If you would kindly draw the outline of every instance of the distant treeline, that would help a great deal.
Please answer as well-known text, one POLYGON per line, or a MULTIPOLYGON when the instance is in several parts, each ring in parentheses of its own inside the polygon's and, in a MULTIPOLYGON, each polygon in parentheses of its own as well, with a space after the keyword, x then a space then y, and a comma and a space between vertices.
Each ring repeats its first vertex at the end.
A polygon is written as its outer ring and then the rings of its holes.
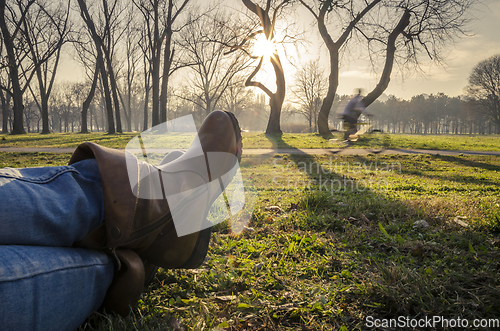
MULTIPOLYGON (((82 104, 90 87, 90 82, 64 82, 55 84, 48 108, 48 124, 50 132, 80 132, 82 128, 82 104)), ((261 94, 256 94, 242 84, 236 84, 229 87, 220 100, 218 110, 230 111, 236 114, 243 129, 254 131, 261 131, 265 130, 269 112, 268 100, 261 94)), ((169 91, 167 112, 169 120, 191 114, 197 123, 201 123, 205 116, 205 109, 189 101, 175 95, 169 91)), ((105 100, 100 88, 96 90, 97 97, 89 104, 87 129, 92 132, 107 131, 108 127, 105 100)), ((126 125, 126 131, 144 131, 144 93, 139 85, 130 91, 130 125, 126 125)), ((42 133, 42 123, 39 105, 29 94, 24 97, 24 125, 28 133, 42 133)), ((5 107, 7 132, 11 132, 13 125, 13 112, 7 101, 2 107, 5 107)), ((3 116, 0 116, 0 127, 3 127, 3 116)), ((3 112, 1 103, 0 108, 3 112)))
MULTIPOLYGON (((375 101, 368 109, 374 116, 369 119, 375 128, 391 133, 432 134, 500 134, 500 130, 478 103, 463 100, 459 97, 450 97, 442 93, 427 95, 418 95, 406 100, 391 96, 383 101, 375 101)), ((56 87, 49 110, 49 129, 54 132, 78 132, 81 128, 81 103, 83 92, 88 87, 81 83, 65 83, 56 87)), ((269 114, 268 103, 263 94, 256 94, 240 85, 230 96, 222 99, 219 109, 231 111, 237 115, 242 128, 254 131, 264 131, 269 114)), ((288 132, 310 132, 307 119, 290 104, 285 104, 283 115, 283 131, 288 132)), ((172 96, 169 106, 169 119, 192 113, 198 123, 204 118, 204 110, 189 102, 172 96)), ((89 131, 106 131, 105 103, 101 98, 96 98, 89 107, 89 131)), ((41 132, 40 111, 33 99, 27 98, 24 111, 25 123, 28 132, 41 132)), ((143 114, 141 110, 143 106, 142 92, 136 91, 131 103, 131 114, 132 130, 138 131, 142 130, 143 114)), ((343 101, 348 100, 351 96, 337 96, 331 112, 329 123, 332 129, 342 130, 342 122, 338 113, 343 101)), ((8 127, 12 127, 12 115, 10 111, 8 127)), ((313 127, 311 131, 317 132, 313 127)))
MULTIPOLYGON (((408 100, 401 99, 391 95, 384 101, 376 101, 368 107, 369 112, 375 115, 370 120, 374 127, 390 133, 433 134, 500 134, 500 129, 489 117, 487 113, 478 103, 468 100, 464 100, 459 97, 450 97, 442 93, 428 95, 424 94, 415 96, 408 100)), ((333 127, 340 129, 342 124, 336 113, 330 117, 330 122, 333 127)), ((348 98, 344 96, 338 99, 348 98)))

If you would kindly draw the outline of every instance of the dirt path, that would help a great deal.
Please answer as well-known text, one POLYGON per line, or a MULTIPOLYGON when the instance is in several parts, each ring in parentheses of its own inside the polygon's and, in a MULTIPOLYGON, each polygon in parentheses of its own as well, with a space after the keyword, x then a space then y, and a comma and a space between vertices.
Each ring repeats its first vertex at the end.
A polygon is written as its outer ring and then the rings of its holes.
MULTIPOLYGON (((500 156, 500 151, 458 151, 436 150, 412 149, 393 149, 377 150, 363 149, 348 148, 344 149, 276 149, 243 149, 243 155, 259 155, 282 154, 296 154, 319 155, 329 154, 344 155, 356 155, 379 154, 411 154, 456 155, 495 155, 500 156)), ((36 152, 57 153, 72 153, 76 148, 37 147, 33 148, 23 147, 0 147, 0 152, 17 152, 32 153, 36 152)), ((173 150, 171 149, 158 149, 153 152, 162 153, 167 153, 173 150)))

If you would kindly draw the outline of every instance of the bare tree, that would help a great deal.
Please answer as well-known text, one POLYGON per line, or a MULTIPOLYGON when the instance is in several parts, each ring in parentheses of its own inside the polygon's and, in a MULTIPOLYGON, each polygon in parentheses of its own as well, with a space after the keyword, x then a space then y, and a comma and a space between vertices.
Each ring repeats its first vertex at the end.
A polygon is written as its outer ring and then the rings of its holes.
POLYGON ((81 133, 88 133, 88 113, 96 92, 99 78, 99 73, 100 69, 98 66, 97 53, 92 36, 88 29, 82 27, 76 31, 72 31, 72 35, 71 38, 75 53, 75 58, 80 64, 84 68, 87 80, 91 82, 89 92, 82 105, 81 118, 81 133))
MULTIPOLYGON (((87 28, 87 33, 83 32, 78 34, 78 38, 74 43, 78 53, 78 57, 80 61, 85 67, 87 75, 93 83, 93 86, 97 85, 98 73, 104 76, 103 84, 110 91, 105 91, 105 98, 108 115, 108 126, 113 123, 113 128, 109 127, 108 132, 122 132, 119 92, 117 80, 118 70, 119 65, 116 56, 118 45, 129 26, 124 14, 127 8, 131 10, 134 7, 121 0, 96 0, 87 4, 87 2, 78 1, 81 15, 87 28), (114 111, 114 120, 110 121, 114 111), (93 70, 95 68, 99 69, 97 73, 93 70)), ((88 107, 95 93, 95 88, 90 90, 88 97, 85 101, 82 113, 82 121, 86 121, 83 116, 87 116, 88 107)), ((82 128, 83 132, 87 131, 86 124, 82 128)))
POLYGON ((486 112, 497 127, 497 134, 500 127, 500 55, 495 55, 478 63, 473 69, 469 77, 469 84, 467 88, 467 92, 468 96, 476 101, 486 112))
MULTIPOLYGON (((151 43, 147 41, 150 34, 148 33, 149 29, 144 29, 144 27, 141 31, 141 36, 138 44, 141 49, 142 56, 143 62, 143 79, 144 85, 143 89, 144 93, 143 110, 143 125, 142 130, 146 130, 148 128, 149 118, 149 105, 151 86, 152 66, 151 51, 150 53, 151 48, 146 45, 151 45, 151 43)), ((147 28, 149 25, 148 20, 143 23, 147 28)))
POLYGON ((229 85, 222 97, 220 103, 221 109, 231 112, 237 116, 237 117, 246 111, 251 107, 255 97, 253 92, 251 89, 247 89, 245 85, 244 86, 245 79, 239 74, 233 78, 233 83, 229 85))
POLYGON ((126 24, 124 29, 120 23, 123 18, 125 9, 125 8, 121 0, 112 0, 110 4, 108 4, 108 0, 102 0, 104 20, 104 32, 103 52, 105 56, 107 71, 111 89, 115 113, 116 127, 116 131, 121 133, 122 131, 119 95, 114 58, 116 46, 119 41, 122 37, 126 30, 126 24))
POLYGON ((69 6, 69 1, 64 7, 64 3, 57 1, 56 2, 38 1, 35 6, 32 6, 22 18, 22 35, 29 50, 30 64, 32 63, 38 82, 39 101, 33 94, 34 99, 41 111, 42 125, 42 134, 49 133, 48 102, 54 83, 61 53, 62 45, 67 42, 67 37, 71 27, 69 20, 70 13, 69 6))
POLYGON ((395 61, 399 58, 402 70, 411 66, 418 68, 422 53, 438 63, 442 58, 443 47, 465 32, 464 28, 470 20, 468 15, 472 6, 478 0, 417 0, 399 1, 395 0, 383 1, 379 0, 342 2, 330 0, 317 0, 313 1, 299 0, 314 16, 318 24, 319 31, 328 49, 330 56, 330 67, 329 90, 323 102, 318 119, 318 125, 320 133, 325 136, 329 136, 328 117, 339 82, 339 52, 346 47, 347 42, 353 39, 360 42, 358 46, 366 44, 371 63, 380 63, 380 59, 385 59, 378 85, 363 100, 367 106, 378 98, 388 86, 395 61), (340 36, 334 41, 328 30, 328 18, 337 24, 337 31, 340 27, 340 36), (403 36, 403 40, 397 38, 403 36))
POLYGON ((236 43, 238 36, 233 33, 231 17, 224 13, 218 13, 213 16, 205 16, 190 24, 182 33, 180 43, 186 51, 186 56, 189 62, 193 63, 191 69, 194 74, 190 82, 191 93, 187 95, 181 95, 180 97, 192 102, 201 108, 205 110, 205 116, 214 110, 221 99, 224 93, 231 85, 236 83, 233 79, 236 74, 240 73, 248 67, 248 57, 242 53, 234 53, 230 56, 225 55, 229 49, 226 45, 231 45, 236 43))
MULTIPOLYGON (((242 42, 233 47, 233 51, 242 50, 252 59, 259 59, 248 50, 248 46, 255 42, 259 35, 263 35, 268 42, 277 43, 275 32, 277 20, 282 13, 282 9, 293 2, 290 0, 283 0, 277 1, 267 0, 264 6, 249 0, 241 0, 249 11, 255 15, 253 18, 257 20, 250 32, 246 34, 242 42)), ((270 97, 270 114, 268 124, 266 130, 266 134, 281 134, 280 122, 281 112, 286 92, 286 86, 284 72, 278 51, 275 47, 273 54, 269 58, 275 74, 276 80, 276 91, 272 93, 271 89, 261 82, 253 80, 262 67, 266 56, 261 56, 258 64, 253 71, 248 77, 245 83, 246 86, 252 86, 260 89, 270 97)))
MULTIPOLYGON (((166 120, 167 116, 166 111, 168 85, 170 76, 178 67, 174 65, 174 61, 175 50, 173 46, 173 37, 174 33, 179 32, 188 22, 182 22, 176 28, 176 21, 178 21, 181 14, 186 11, 189 0, 133 0, 136 7, 140 9, 147 29, 143 41, 147 41, 147 47, 143 51, 147 50, 151 68, 152 98, 152 125, 154 126, 166 120), (163 75, 160 83, 161 69, 162 59, 163 57, 163 75), (160 20, 165 17, 164 23, 160 20)), ((145 121, 145 129, 147 124, 145 121)))
POLYGON ((83 100, 81 115, 81 133, 88 133, 88 121, 87 123, 88 115, 88 111, 90 107, 92 101, 95 95, 95 93, 97 86, 99 74, 99 71, 97 67, 94 70, 93 77, 91 82, 91 86, 88 94, 84 101, 83 100))
MULTIPOLYGON (((10 106, 11 94, 7 93, 4 93, 4 89, 0 89, 0 97, 2 108, 2 133, 6 134, 9 130, 8 131, 8 126, 10 111, 10 106)), ((7 86, 6 90, 9 91, 10 89, 11 80, 7 78, 8 83, 6 85, 4 82, 4 78, 2 74, 0 77, 1 81, 0 82, 1 86, 7 86)))
POLYGON ((350 6, 330 0, 322 1, 313 1, 312 5, 304 0, 299 0, 312 14, 317 21, 319 32, 328 50, 329 54, 330 70, 328 91, 326 96, 323 101, 318 117, 318 129, 321 135, 327 136, 331 134, 328 125, 328 118, 336 93, 339 82, 339 55, 341 49, 345 44, 357 24, 374 6, 378 4, 381 0, 374 0, 365 6, 364 9, 355 14, 356 9, 352 4, 350 6), (327 23, 327 19, 331 14, 339 15, 343 23, 347 25, 342 29, 339 37, 335 41, 328 30, 327 23), (343 16, 341 11, 344 11, 343 16))
POLYGON ((326 93, 328 85, 326 77, 318 59, 308 62, 296 72, 294 84, 291 90, 294 97, 295 101, 299 106, 298 112, 304 116, 305 116, 309 123, 310 132, 313 132, 313 123, 315 132, 317 128, 317 116, 321 106, 321 101, 324 97, 326 93))
POLYGON ((109 84, 105 61, 105 56, 103 51, 104 45, 104 40, 97 30, 94 22, 88 8, 85 0, 78 0, 80 10, 80 14, 86 25, 92 37, 93 42, 95 43, 96 55, 96 65, 99 69, 105 99, 108 128, 108 133, 112 134, 116 132, 115 127, 113 113, 113 106, 111 98, 111 90, 109 84))
POLYGON ((137 26, 137 21, 134 16, 135 15, 134 6, 130 6, 126 15, 126 21, 124 35, 124 50, 125 62, 124 60, 125 71, 122 75, 124 88, 124 93, 121 93, 119 87, 117 90, 124 112, 128 131, 132 131, 132 100, 133 88, 137 75, 138 65, 140 61, 140 56, 139 37, 140 39, 139 29, 137 26))
POLYGON ((8 7, 5 0, 0 0, 0 29, 2 33, 3 41, 7 55, 7 62, 6 66, 9 71, 9 75, 12 90, 8 90, 5 86, 1 87, 12 96, 13 102, 14 121, 13 124, 12 134, 21 134, 25 133, 23 121, 23 114, 24 108, 23 99, 23 95, 30 81, 33 76, 26 77, 24 74, 24 87, 22 86, 20 72, 20 66, 27 54, 24 49, 22 37, 19 36, 22 25, 23 18, 35 1, 31 0, 26 2, 18 1, 18 7, 8 7), (11 14, 7 16, 6 11, 11 14))
POLYGON ((82 128, 79 127, 80 107, 81 105, 88 94, 88 90, 91 88, 89 82, 62 82, 54 85, 54 91, 51 97, 51 104, 52 116, 54 124, 54 129, 60 132, 74 132, 82 128))

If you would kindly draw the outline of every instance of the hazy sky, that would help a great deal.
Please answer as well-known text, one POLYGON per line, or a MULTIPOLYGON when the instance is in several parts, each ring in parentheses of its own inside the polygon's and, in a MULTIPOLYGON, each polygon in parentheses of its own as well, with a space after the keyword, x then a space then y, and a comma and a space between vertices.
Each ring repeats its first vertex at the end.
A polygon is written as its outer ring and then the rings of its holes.
MULTIPOLYGON (((425 67, 425 76, 415 74, 403 81, 394 75, 385 94, 393 94, 399 97, 406 98, 423 93, 428 94, 442 92, 451 96, 457 96, 463 94, 463 89, 468 83, 468 78, 473 67, 479 62, 495 54, 500 54, 500 0, 485 0, 482 5, 476 7, 474 15, 478 18, 471 27, 475 35, 459 40, 455 45, 450 47, 449 53, 445 60, 446 64, 444 67, 425 67)), ((338 88, 340 93, 351 93, 356 86, 359 78, 369 78, 364 75, 354 75, 360 70, 352 67, 341 73, 342 79, 346 85, 338 88)), ((363 79, 365 88, 373 88, 376 83, 375 79, 367 80, 363 79)))
MULTIPOLYGON (((423 93, 428 94, 442 92, 451 96, 457 96, 463 94, 463 89, 467 84, 467 80, 473 67, 479 62, 495 54, 500 54, 500 0, 482 0, 483 4, 475 7, 474 14, 477 18, 470 27, 474 34, 473 36, 462 38, 454 46, 450 46, 445 62, 445 66, 426 66, 422 68, 425 73, 415 73, 402 79, 394 70, 389 86, 385 93, 408 99, 415 95, 423 93)), ((341 66, 340 79, 338 94, 352 94, 355 89, 359 87, 370 91, 376 84, 378 76, 363 62, 352 59, 341 66)), ((65 55, 62 60, 61 66, 58 72, 58 81, 66 81, 83 80, 84 76, 82 70, 78 68, 69 55, 65 55)), ((315 58, 319 55, 322 60, 327 60, 327 51, 318 38, 316 25, 311 28, 312 35, 307 37, 313 41, 307 48, 308 52, 301 54, 300 61, 315 58)), ((302 26, 309 27, 312 20, 311 14, 307 10, 302 9, 299 16, 302 26)), ((246 9, 240 0, 228 0, 230 7, 243 11, 246 9)), ((286 64, 283 58, 285 70, 287 77, 287 82, 291 82, 294 68, 286 64)), ((273 82, 273 74, 263 74, 268 77, 269 81, 273 82)))
MULTIPOLYGON (((478 18, 471 24, 470 29, 475 35, 458 40, 455 45, 450 45, 445 61, 445 66, 428 65, 422 67, 423 72, 407 75, 403 80, 394 67, 390 83, 385 93, 408 99, 415 95, 425 93, 429 94, 441 92, 451 96, 457 96, 463 94, 463 90, 468 82, 468 77, 472 69, 478 62, 496 54, 500 54, 500 0, 483 0, 483 4, 474 7, 474 16, 478 18)), ((378 80, 377 73, 373 73, 366 63, 351 59, 342 65, 340 70, 340 83, 338 89, 338 94, 352 94, 355 89, 360 87, 367 91, 374 88, 378 80)), ((324 46, 320 50, 321 59, 327 59, 327 52, 324 46)))

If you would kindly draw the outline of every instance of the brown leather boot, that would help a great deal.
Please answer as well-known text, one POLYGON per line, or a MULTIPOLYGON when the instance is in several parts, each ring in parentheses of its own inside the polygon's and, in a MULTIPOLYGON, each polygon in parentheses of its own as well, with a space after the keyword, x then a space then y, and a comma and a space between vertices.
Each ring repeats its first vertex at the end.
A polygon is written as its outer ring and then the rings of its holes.
MULTIPOLYGON (((240 159, 242 146, 240 129, 236 119, 232 113, 215 112, 214 116, 209 116, 202 125, 198 133, 204 154, 199 157, 195 148, 190 148, 182 155, 169 162, 160 166, 166 197, 169 191, 175 191, 181 186, 186 186, 186 190, 210 183, 216 183, 215 187, 220 187, 220 183, 240 159), (227 146, 230 141, 237 143, 232 146, 231 153, 227 153, 227 146), (168 182, 173 190, 168 189, 168 182), (227 121, 228 117, 231 125, 227 121)), ((221 191, 199 197, 196 192, 187 197, 183 198, 183 203, 170 207, 174 222, 170 222, 160 233, 148 249, 140 254, 149 262, 167 268, 196 268, 202 263, 207 253, 213 227, 203 227, 201 222, 205 220, 206 213, 221 191), (187 223, 190 233, 185 235, 179 233, 184 226, 178 223, 183 221, 187 223), (180 214, 186 216, 184 220, 175 219, 180 214), (192 213, 195 209, 199 213, 192 213)))
MULTIPOLYGON (((145 273, 145 279, 144 286, 146 287, 150 285, 153 281, 156 274, 159 268, 159 267, 153 264, 146 260, 143 260, 143 262, 145 273)), ((179 150, 169 152, 162 160, 159 165, 161 166, 173 161, 178 158, 184 154, 184 152, 179 150)))
POLYGON ((145 269, 142 261, 136 253, 128 249, 117 249, 115 252, 121 266, 120 269, 115 272, 112 284, 109 287, 104 300, 102 307, 106 312, 114 312, 123 316, 127 316, 130 312, 131 307, 135 307, 143 291, 145 280, 145 269))
MULTIPOLYGON (((137 162, 141 177, 136 181, 138 185, 132 189, 129 179, 129 170, 127 166, 127 156, 123 150, 116 150, 85 142, 79 146, 70 160, 70 164, 89 158, 96 158, 99 167, 104 197, 105 222, 93 230, 75 246, 97 249, 104 249, 112 252, 118 248, 127 248, 136 252, 142 259, 164 268, 194 268, 202 263, 207 251, 211 233, 211 228, 206 229, 178 237, 169 206, 165 199, 148 199, 138 198, 144 190, 151 190, 151 185, 143 185, 144 171, 154 176, 161 173, 159 177, 162 186, 167 186, 168 189, 191 181, 208 183, 219 179, 230 171, 234 164, 234 155, 240 160, 242 147, 240 130, 236 118, 230 113, 215 111, 206 118, 198 132, 199 141, 203 152, 201 156, 195 148, 190 148, 179 158, 160 169, 152 165, 137 162), (201 158, 207 166, 207 174, 196 174, 188 172, 200 168, 201 158), (218 159, 217 169, 208 166, 208 160, 216 155, 218 159)), ((187 204, 178 203, 183 209, 189 209, 189 200, 187 204)), ((194 225, 199 220, 194 220, 194 225)))

